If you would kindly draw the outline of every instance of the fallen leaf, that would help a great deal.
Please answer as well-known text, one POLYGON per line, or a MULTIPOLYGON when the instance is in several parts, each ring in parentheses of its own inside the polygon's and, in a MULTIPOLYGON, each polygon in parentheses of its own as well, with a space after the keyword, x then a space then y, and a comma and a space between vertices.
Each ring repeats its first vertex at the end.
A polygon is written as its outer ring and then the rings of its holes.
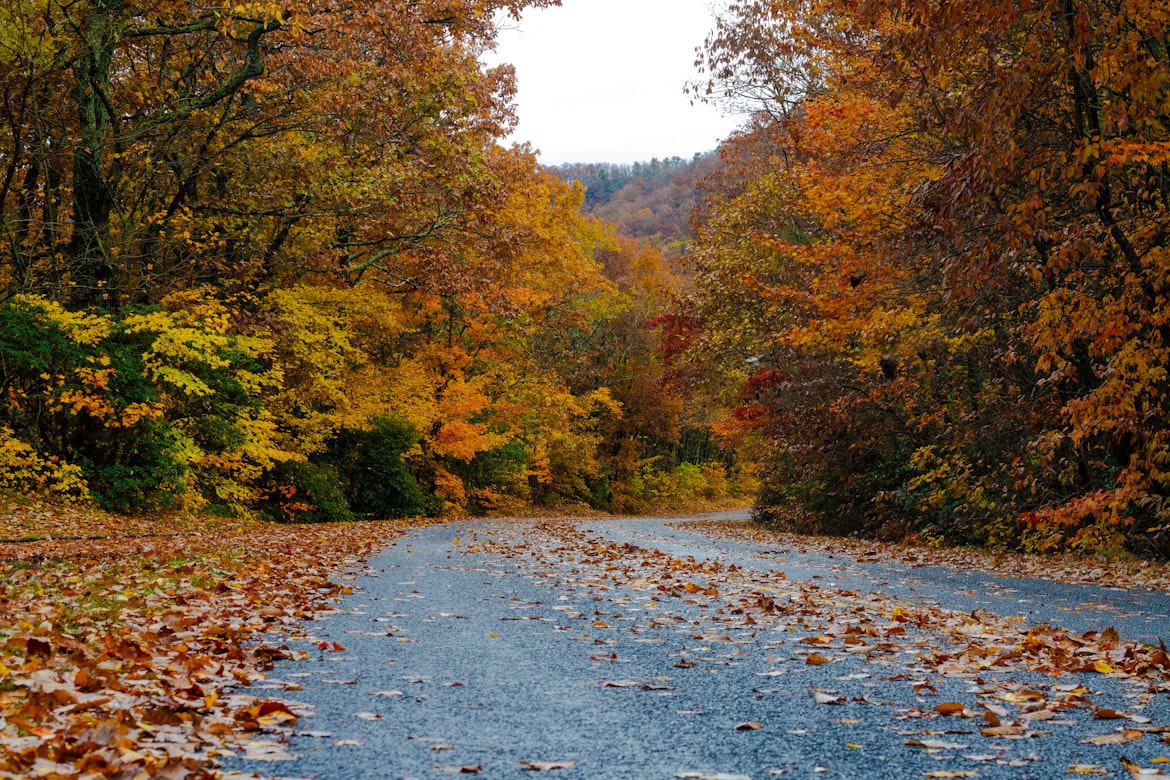
POLYGON ((521 766, 526 770, 541 771, 547 771, 572 768, 575 764, 575 761, 562 761, 538 762, 520 761, 521 766))
POLYGON ((1108 720, 1123 719, 1127 718, 1126 714, 1117 710, 1108 708, 1098 708, 1093 710, 1093 716, 1098 719, 1108 720))
POLYGON ((275 762, 296 760, 296 756, 288 752, 285 746, 279 743, 267 741, 251 741, 245 743, 242 758, 248 761, 254 761, 275 762))
POLYGON ((1020 720, 1039 722, 1050 720, 1057 717, 1056 713, 1047 709, 1042 709, 1024 713, 1019 716, 1020 720))
POLYGON ((1099 746, 1124 744, 1141 740, 1143 736, 1143 732, 1135 729, 1125 729, 1124 731, 1111 734, 1092 737, 1081 740, 1082 743, 1095 745, 1099 746))
POLYGON ((993 738, 1018 738, 1026 735, 1027 731, 1024 727, 1012 725, 1002 725, 983 728, 979 731, 985 736, 993 738))
POLYGON ((932 749, 965 749, 970 746, 965 744, 934 739, 927 739, 923 740, 915 739, 909 739, 904 742, 910 746, 922 747, 932 749))
POLYGON ((837 695, 833 692, 819 691, 814 691, 814 699, 817 704, 826 705, 840 705, 844 703, 846 697, 841 695, 837 695))

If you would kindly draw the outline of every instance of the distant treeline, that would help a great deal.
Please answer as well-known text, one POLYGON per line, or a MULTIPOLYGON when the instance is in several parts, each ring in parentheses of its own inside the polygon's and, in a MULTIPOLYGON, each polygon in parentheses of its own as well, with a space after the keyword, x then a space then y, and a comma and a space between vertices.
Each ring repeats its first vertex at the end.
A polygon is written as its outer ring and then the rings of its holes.
POLYGON ((681 256, 692 238, 689 224, 690 216, 699 197, 698 186, 702 177, 720 165, 719 156, 713 152, 694 155, 689 161, 677 156, 630 164, 592 163, 555 166, 547 170, 565 182, 580 181, 585 188, 585 197, 581 212, 615 225, 621 234, 648 241, 669 256, 681 256))
POLYGON ((635 162, 631 164, 597 163, 568 163, 547 168, 552 173, 565 182, 580 181, 586 189, 584 210, 588 212, 610 201, 630 183, 640 179, 640 188, 653 189, 668 183, 676 174, 693 172, 704 160, 714 158, 714 153, 697 153, 689 160, 677 156, 661 159, 656 157, 647 162, 635 162))

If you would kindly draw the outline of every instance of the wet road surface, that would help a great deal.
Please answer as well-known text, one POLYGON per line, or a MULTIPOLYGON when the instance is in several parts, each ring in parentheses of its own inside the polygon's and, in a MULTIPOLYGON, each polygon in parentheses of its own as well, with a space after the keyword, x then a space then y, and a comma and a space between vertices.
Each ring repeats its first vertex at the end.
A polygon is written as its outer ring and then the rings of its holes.
MULTIPOLYGON (((564 778, 974 777, 987 778, 1069 778, 1070 772, 1129 778, 1124 761, 1156 771, 1170 752, 1160 727, 1170 726, 1170 697, 1157 680, 1110 673, 1057 674, 989 664, 968 668, 946 660, 948 641, 923 619, 982 610, 1023 625, 1050 624, 1080 632, 1114 625, 1123 638, 1147 641, 1170 626, 1168 596, 995 577, 975 572, 869 563, 710 538, 673 518, 542 522, 476 521, 419 528, 375 558, 352 579, 353 592, 286 645, 299 659, 279 662, 265 687, 241 692, 288 703, 299 722, 258 734, 247 757, 226 759, 225 769, 274 777, 347 778, 429 778, 458 773, 490 778, 524 777, 543 770, 564 778), (982 729, 1002 723, 1004 736, 986 737, 982 729), (962 716, 941 716, 961 704, 962 716)), ((977 638, 981 629, 967 621, 960 629, 977 638)))

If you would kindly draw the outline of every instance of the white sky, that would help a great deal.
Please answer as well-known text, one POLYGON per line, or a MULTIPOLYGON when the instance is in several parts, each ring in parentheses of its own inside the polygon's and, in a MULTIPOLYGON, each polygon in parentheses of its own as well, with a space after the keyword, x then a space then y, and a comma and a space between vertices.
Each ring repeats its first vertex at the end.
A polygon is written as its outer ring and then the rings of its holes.
POLYGON ((562 7, 527 11, 519 25, 501 32, 495 60, 512 63, 517 70, 519 127, 509 141, 531 143, 540 153, 541 163, 588 162, 628 163, 677 156, 689 159, 693 154, 714 149, 738 124, 738 118, 722 116, 717 108, 697 103, 693 107, 682 91, 685 82, 695 77, 695 51, 713 25, 709 0, 562 0, 562 7))

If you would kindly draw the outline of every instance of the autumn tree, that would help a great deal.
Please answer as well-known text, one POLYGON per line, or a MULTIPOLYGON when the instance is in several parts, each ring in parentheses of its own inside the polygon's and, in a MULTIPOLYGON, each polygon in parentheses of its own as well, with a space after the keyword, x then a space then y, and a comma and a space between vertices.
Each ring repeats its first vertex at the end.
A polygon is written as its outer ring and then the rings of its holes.
POLYGON ((494 42, 493 14, 546 2, 379 3, 360 10, 287 2, 204 7, 96 0, 72 6, 6 3, 9 23, 2 71, 11 144, 1 191, 9 289, 47 291, 80 307, 157 299, 163 290, 232 278, 244 285, 316 271, 355 278, 380 269, 388 281, 403 281, 391 258, 444 232, 467 214, 485 181, 479 160, 510 121, 511 73, 506 67, 485 72, 476 57, 494 42), (456 162, 471 169, 465 177, 443 176, 456 162))
POLYGON ((800 497, 837 519, 843 505, 855 516, 854 527, 891 529, 998 544, 1066 545, 1094 549, 1164 542, 1164 342, 1160 315, 1165 274, 1166 21, 1149 6, 1056 2, 1024 7, 973 2, 938 7, 827 2, 814 4, 746 3, 727 8, 700 61, 708 77, 695 91, 753 107, 752 125, 726 149, 734 176, 719 181, 700 230, 701 290, 692 310, 703 324, 699 350, 722 349, 745 399, 733 428, 749 424, 771 448, 776 497, 800 497))

